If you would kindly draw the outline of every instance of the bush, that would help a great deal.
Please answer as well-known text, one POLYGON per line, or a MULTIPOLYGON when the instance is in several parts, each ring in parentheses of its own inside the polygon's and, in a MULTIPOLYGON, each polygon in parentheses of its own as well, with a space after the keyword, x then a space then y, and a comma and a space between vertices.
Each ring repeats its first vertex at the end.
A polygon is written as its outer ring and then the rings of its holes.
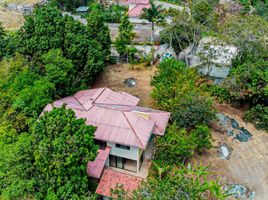
POLYGON ((181 129, 173 123, 172 125, 168 127, 166 134, 162 137, 158 138, 156 138, 155 144, 157 151, 156 150, 155 160, 159 161, 160 163, 173 164, 184 162, 186 160, 192 157, 194 154, 195 145, 191 137, 190 137, 188 133, 185 129, 181 129))
POLYGON ((188 130, 193 128, 197 125, 207 125, 212 121, 215 119, 215 110, 213 109, 212 102, 209 98, 202 96, 201 96, 197 93, 188 93, 184 95, 176 102, 176 108, 172 111, 172 115, 171 119, 180 127, 188 129, 188 130))
POLYGON ((268 61, 260 58, 255 60, 247 59, 244 63, 236 65, 232 72, 230 78, 223 83, 223 87, 229 92, 231 97, 235 100, 240 101, 244 101, 250 104, 254 104, 261 101, 265 100, 268 96, 268 78, 267 74, 268 68, 268 61))
POLYGON ((257 128, 264 129, 267 131, 268 131, 268 106, 264 106, 259 104, 258 105, 245 112, 244 116, 245 120, 249 121, 254 123, 257 128))
POLYGON ((203 153, 201 152, 205 149, 210 149, 212 146, 211 140, 211 136, 210 129, 206 126, 202 125, 198 125, 191 133, 190 132, 192 140, 195 145, 195 150, 199 153, 203 153))

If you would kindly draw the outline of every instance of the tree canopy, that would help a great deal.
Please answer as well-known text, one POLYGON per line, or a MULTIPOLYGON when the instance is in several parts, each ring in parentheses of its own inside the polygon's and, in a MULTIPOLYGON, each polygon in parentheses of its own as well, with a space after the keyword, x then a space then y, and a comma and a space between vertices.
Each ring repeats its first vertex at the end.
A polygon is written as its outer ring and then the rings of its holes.
POLYGON ((6 151, 0 151, 0 153, 6 153, 8 154, 0 158, 1 179, 0 184, 1 189, 0 196, 2 198, 14 199, 19 198, 54 199, 80 199, 88 196, 88 190, 90 182, 86 173, 87 162, 95 159, 98 147, 94 143, 94 137, 95 127, 85 125, 85 120, 76 118, 73 111, 62 107, 60 108, 54 108, 51 112, 47 112, 31 125, 29 133, 25 133, 19 136, 18 141, 5 147, 6 151))

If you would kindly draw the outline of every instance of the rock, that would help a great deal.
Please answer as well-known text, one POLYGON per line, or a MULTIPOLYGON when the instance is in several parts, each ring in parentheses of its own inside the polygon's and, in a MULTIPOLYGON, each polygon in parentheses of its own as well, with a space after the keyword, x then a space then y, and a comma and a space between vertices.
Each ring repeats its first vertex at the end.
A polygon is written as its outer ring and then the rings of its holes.
POLYGON ((129 78, 128 78, 124 80, 124 84, 128 86, 129 87, 135 87, 137 83, 136 79, 133 77, 129 78))
POLYGON ((239 128, 239 124, 235 119, 231 118, 230 117, 231 124, 233 128, 238 129, 239 128))
POLYGON ((222 144, 222 146, 221 144, 219 148, 220 158, 224 159, 228 159, 227 160, 231 157, 230 156, 232 149, 231 148, 226 145, 228 144, 222 144))
POLYGON ((249 141, 252 137, 252 134, 246 129, 242 127, 239 131, 239 132, 240 133, 236 134, 235 139, 239 140, 241 142, 245 142, 249 141))

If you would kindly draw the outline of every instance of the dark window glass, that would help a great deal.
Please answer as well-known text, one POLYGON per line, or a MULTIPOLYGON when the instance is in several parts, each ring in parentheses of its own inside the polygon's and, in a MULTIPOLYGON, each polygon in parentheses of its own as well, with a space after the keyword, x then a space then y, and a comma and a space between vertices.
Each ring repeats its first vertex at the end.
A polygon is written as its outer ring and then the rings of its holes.
POLYGON ((119 144, 116 144, 116 147, 118 148, 127 149, 125 150, 130 150, 130 146, 123 145, 119 144))

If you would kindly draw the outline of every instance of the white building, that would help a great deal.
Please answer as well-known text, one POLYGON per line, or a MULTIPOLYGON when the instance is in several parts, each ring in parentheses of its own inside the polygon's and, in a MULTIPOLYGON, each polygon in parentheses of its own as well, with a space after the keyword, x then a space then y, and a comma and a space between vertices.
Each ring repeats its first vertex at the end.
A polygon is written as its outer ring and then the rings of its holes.
POLYGON ((238 48, 232 45, 229 45, 219 42, 215 39, 207 37, 202 39, 197 47, 189 46, 183 51, 179 54, 179 59, 186 62, 187 66, 191 67, 195 67, 201 74, 209 76, 216 78, 226 78, 229 74, 232 64, 233 58, 234 60, 238 53, 238 48))

